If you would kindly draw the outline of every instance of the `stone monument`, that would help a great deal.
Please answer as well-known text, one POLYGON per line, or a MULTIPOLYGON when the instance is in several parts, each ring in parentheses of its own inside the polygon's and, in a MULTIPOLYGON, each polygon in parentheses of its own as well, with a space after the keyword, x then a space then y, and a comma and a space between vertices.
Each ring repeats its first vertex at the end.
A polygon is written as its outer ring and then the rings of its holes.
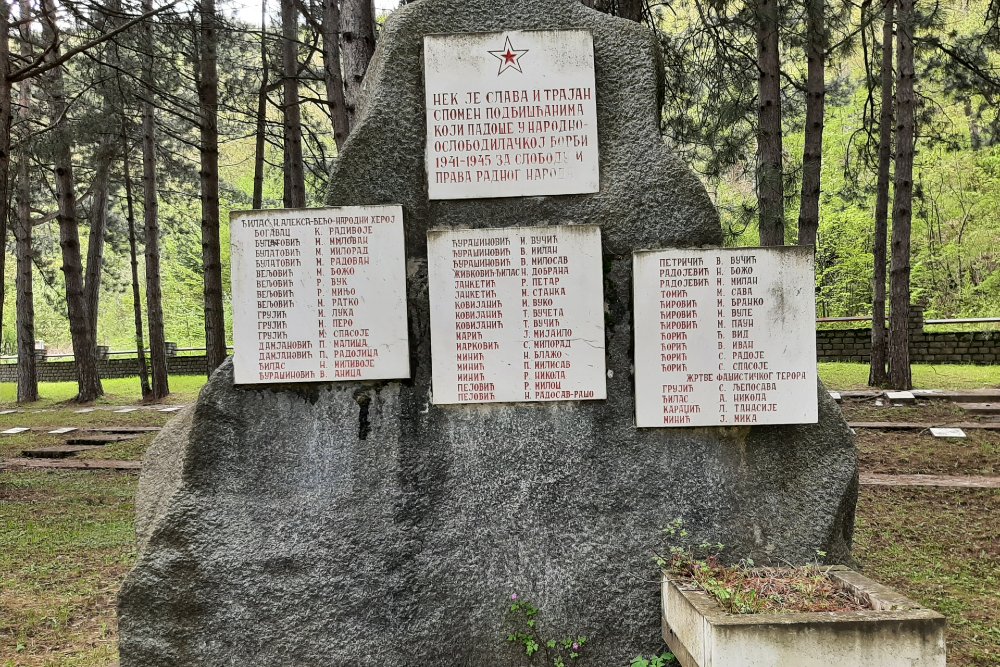
MULTIPOLYGON (((409 343, 409 379, 286 385, 236 385, 231 362, 216 371, 192 412, 170 424, 151 450, 137 498, 142 555, 119 595, 122 667, 261 666, 514 666, 524 662, 504 640, 502 618, 514 592, 540 606, 548 635, 589 637, 584 665, 616 667, 660 648, 659 580, 650 556, 661 544, 661 528, 682 518, 694 542, 722 542, 729 553, 762 562, 806 562, 824 550, 832 561, 849 561, 857 487, 856 455, 851 435, 834 402, 817 386, 817 424, 683 428, 636 428, 632 260, 635 251, 718 246, 722 240, 718 216, 698 179, 666 149, 659 135, 662 75, 657 44, 645 27, 591 11, 575 0, 417 0, 391 15, 366 79, 364 110, 334 169, 330 206, 403 206, 409 343), (601 262, 591 262, 585 253, 542 252, 545 257, 567 257, 565 271, 599 271, 603 297, 603 383, 581 372, 569 396, 536 394, 534 356, 525 362, 531 385, 517 402, 489 402, 474 378, 453 378, 447 391, 435 395, 432 358, 435 337, 461 330, 434 331, 432 310, 445 294, 428 279, 428 238, 462 239, 461 230, 480 230, 479 238, 515 238, 528 256, 547 245, 544 227, 599 226, 601 262), (550 145, 546 164, 486 165, 468 154, 438 155, 429 163, 425 48, 441 35, 494 34, 469 57, 490 58, 505 82, 539 64, 544 45, 525 45, 531 31, 551 31, 575 50, 592 38, 596 128, 589 127, 586 92, 576 100, 584 124, 558 126, 593 146, 550 145), (572 194, 508 196, 513 178, 518 187, 547 181, 572 194), (592 159, 599 161, 599 183, 588 181, 592 159), (427 180, 436 172, 447 173, 433 193, 427 180), (483 198, 483 179, 490 179, 497 197, 483 198)), ((526 350, 551 337, 571 346, 592 336, 560 335, 562 329, 594 326, 594 315, 576 302, 538 306, 566 311, 530 315, 520 339, 526 350)), ((475 307, 444 308, 455 323, 461 310, 482 321, 494 318, 487 293, 475 307)), ((581 352, 568 363, 592 365, 595 355, 581 352)), ((460 363, 501 363, 503 355, 460 363)), ((440 89, 442 109, 453 100, 440 89)))

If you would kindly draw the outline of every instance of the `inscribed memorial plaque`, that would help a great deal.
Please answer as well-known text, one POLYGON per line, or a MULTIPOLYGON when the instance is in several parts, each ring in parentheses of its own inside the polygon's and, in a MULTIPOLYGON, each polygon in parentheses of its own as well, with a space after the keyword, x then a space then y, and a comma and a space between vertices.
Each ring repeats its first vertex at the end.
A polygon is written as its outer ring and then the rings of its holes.
POLYGON ((426 116, 426 154, 429 198, 433 200, 592 193, 599 191, 599 176, 593 36, 587 30, 569 30, 435 35, 424 37, 426 116))
POLYGON ((431 314, 431 342, 434 404, 605 399, 606 395, 602 252, 599 226, 554 226, 498 229, 438 230, 428 231, 428 265, 431 314))
POLYGON ((688 249, 636 252, 634 258, 636 419, 638 427, 752 425, 814 423, 818 422, 813 249, 804 247, 773 248, 688 249))
POLYGON ((242 384, 340 381, 409 378, 409 368, 404 245, 402 208, 395 205, 317 209, 234 212, 231 221, 235 383, 242 384))

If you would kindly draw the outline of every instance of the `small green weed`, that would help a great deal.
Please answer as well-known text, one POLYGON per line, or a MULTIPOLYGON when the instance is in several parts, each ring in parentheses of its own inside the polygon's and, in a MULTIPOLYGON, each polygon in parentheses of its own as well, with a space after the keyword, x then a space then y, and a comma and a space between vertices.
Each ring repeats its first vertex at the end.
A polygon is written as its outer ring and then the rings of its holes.
POLYGON ((568 662, 575 661, 582 657, 587 638, 583 636, 555 639, 543 637, 538 624, 539 609, 529 602, 521 599, 516 593, 511 596, 511 604, 508 611, 508 622, 512 630, 507 637, 508 642, 521 645, 524 649, 525 655, 530 659, 540 656, 544 658, 543 662, 554 667, 566 667, 568 662))
POLYGON ((629 667, 667 667, 665 666, 676 664, 676 659, 673 653, 665 652, 660 655, 649 658, 648 659, 642 656, 638 656, 630 663, 629 667))

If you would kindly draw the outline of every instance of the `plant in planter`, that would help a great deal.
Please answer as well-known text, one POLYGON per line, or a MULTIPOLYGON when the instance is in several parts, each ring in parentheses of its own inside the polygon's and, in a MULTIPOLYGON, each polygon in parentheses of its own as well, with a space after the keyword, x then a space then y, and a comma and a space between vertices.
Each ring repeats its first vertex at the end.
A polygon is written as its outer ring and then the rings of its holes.
MULTIPOLYGON (((734 566, 724 565, 719 557, 722 545, 702 545, 695 549, 674 544, 668 557, 657 559, 663 572, 662 597, 664 639, 683 667, 829 667, 941 667, 945 666, 944 617, 847 568, 814 564, 797 568, 759 568, 746 560, 734 566)), ((677 520, 664 531, 674 540, 687 538, 687 533, 677 520)))

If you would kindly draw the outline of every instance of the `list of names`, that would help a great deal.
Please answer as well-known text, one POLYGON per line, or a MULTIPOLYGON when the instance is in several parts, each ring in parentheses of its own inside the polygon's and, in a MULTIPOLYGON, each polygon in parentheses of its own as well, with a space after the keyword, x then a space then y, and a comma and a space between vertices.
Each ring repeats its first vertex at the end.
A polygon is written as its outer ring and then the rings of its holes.
POLYGON ((235 383, 242 384, 317 382, 409 378, 403 214, 399 206, 375 206, 316 209, 233 212, 231 221, 235 383))
POLYGON ((428 232, 428 263, 431 315, 433 398, 434 404, 591 400, 606 398, 605 342, 600 228, 594 226, 559 226, 497 229, 439 230, 428 232))
POLYGON ((715 426, 814 423, 818 420, 813 249, 804 247, 707 249, 649 251, 634 254, 636 420, 639 427, 715 426))
POLYGON ((426 105, 426 153, 429 199, 452 199, 510 197, 598 192, 599 178, 593 36, 588 30, 568 30, 440 35, 424 37, 426 105))

